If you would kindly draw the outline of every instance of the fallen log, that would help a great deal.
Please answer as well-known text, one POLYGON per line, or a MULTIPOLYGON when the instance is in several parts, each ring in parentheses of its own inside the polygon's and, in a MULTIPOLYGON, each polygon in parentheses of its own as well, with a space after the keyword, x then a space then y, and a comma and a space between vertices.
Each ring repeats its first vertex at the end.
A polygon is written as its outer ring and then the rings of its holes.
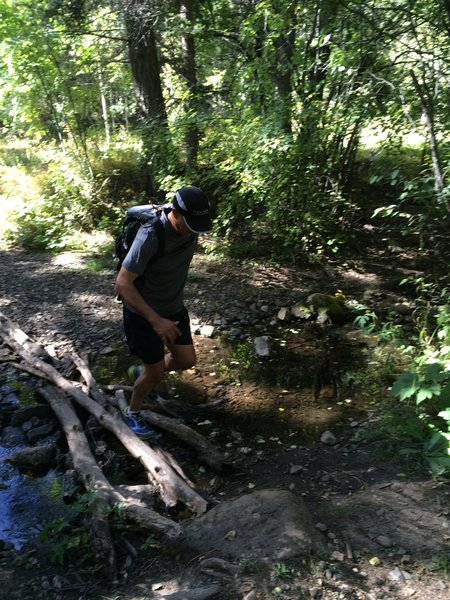
POLYGON ((88 390, 88 394, 94 398, 103 408, 107 407, 110 403, 110 398, 99 389, 90 369, 86 363, 78 354, 72 353, 70 356, 73 362, 84 379, 86 383, 88 390))
MULTIPOLYGON (((12 341, 35 357, 50 362, 53 360, 46 350, 39 344, 33 341, 24 331, 19 328, 5 315, 0 311, 0 327, 4 337, 12 341)), ((12 347, 12 344, 7 344, 12 347)), ((17 351, 15 347, 13 349, 17 351)))
MULTIPOLYGON (((142 410, 141 413, 145 420, 151 424, 175 436, 193 448, 197 453, 199 460, 210 467, 217 472, 223 470, 224 466, 229 465, 229 461, 211 444, 200 434, 190 427, 176 420, 150 410, 142 410)), ((128 405, 122 390, 117 390, 115 396, 117 400, 119 408, 122 410, 128 405)))
POLYGON ((90 451, 89 445, 85 437, 81 423, 75 413, 70 402, 66 396, 50 386, 39 388, 39 392, 43 395, 53 410, 61 425, 66 436, 69 449, 73 459, 74 467, 80 476, 85 486, 86 490, 94 492, 93 499, 89 506, 90 519, 89 524, 90 538, 94 554, 101 563, 108 578, 113 581, 118 581, 115 553, 107 516, 107 509, 110 503, 107 492, 108 484, 90 451))
POLYGON ((91 543, 95 553, 104 566, 105 572, 112 581, 117 581, 117 571, 114 547, 112 542, 108 518, 109 506, 120 505, 121 517, 138 525, 143 529, 166 535, 171 538, 179 537, 182 528, 174 522, 141 505, 136 501, 125 497, 112 487, 96 462, 92 454, 81 423, 75 412, 69 399, 59 390, 51 386, 38 388, 55 413, 64 431, 73 460, 74 467, 87 490, 94 493, 93 500, 90 506, 91 519, 89 525, 91 536, 91 543))
MULTIPOLYGON (((148 472, 149 479, 157 485, 161 497, 166 506, 175 506, 179 500, 196 515, 203 514, 207 509, 207 501, 183 480, 168 463, 149 446, 137 437, 127 426, 123 421, 119 412, 111 406, 107 410, 80 389, 66 379, 52 366, 39 358, 38 345, 33 345, 29 350, 17 340, 17 333, 22 331, 6 317, 0 313, 0 331, 6 342, 11 347, 36 369, 42 372, 52 383, 65 392, 81 406, 96 418, 99 423, 106 429, 112 432, 132 455, 139 460, 148 472)), ((29 339, 23 331, 18 339, 29 339)))
MULTIPOLYGON (((230 465, 225 456, 220 452, 200 434, 190 427, 182 423, 177 419, 170 418, 150 410, 142 410, 142 416, 151 424, 173 435, 191 447, 196 451, 199 460, 217 472, 223 471, 224 466, 230 465)), ((113 400, 99 389, 90 369, 88 365, 77 354, 72 354, 71 357, 84 379, 88 388, 89 394, 104 407, 113 400)), ((117 387, 115 397, 118 402, 118 406, 122 412, 127 407, 127 403, 124 393, 124 388, 117 387)), ((180 473, 181 476, 187 481, 186 475, 180 473)), ((127 389, 133 390, 129 385, 127 389)), ((179 469, 178 464, 175 470, 179 469)))

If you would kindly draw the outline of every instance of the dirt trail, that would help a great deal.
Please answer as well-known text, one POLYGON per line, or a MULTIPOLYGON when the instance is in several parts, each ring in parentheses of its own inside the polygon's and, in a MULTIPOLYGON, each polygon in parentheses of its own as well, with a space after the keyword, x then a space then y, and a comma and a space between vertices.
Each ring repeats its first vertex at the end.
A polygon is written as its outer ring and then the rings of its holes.
MULTIPOLYGON (((187 302, 199 332, 206 323, 216 328, 213 337, 195 335, 199 366, 183 375, 169 377, 163 390, 190 423, 233 457, 236 468, 230 473, 214 477, 203 471, 190 473, 201 489, 220 502, 252 490, 277 487, 301 494, 330 545, 331 557, 316 561, 314 570, 303 564, 290 565, 289 578, 270 569, 263 572, 248 570, 233 595, 222 600, 240 600, 253 591, 255 600, 309 598, 413 598, 443 600, 450 594, 447 581, 450 495, 447 488, 419 471, 404 473, 400 464, 384 458, 379 444, 365 442, 363 433, 376 424, 381 398, 368 398, 356 376, 364 370, 373 340, 350 324, 340 327, 298 322, 280 323, 276 318, 279 308, 292 305, 296 298, 312 292, 334 293, 338 289, 361 302, 376 302, 380 312, 396 308, 406 316, 412 305, 384 275, 389 268, 382 260, 369 269, 357 262, 305 269, 271 268, 217 261, 200 254, 196 257, 187 289, 187 302), (249 352, 253 336, 268 332, 274 341, 275 352, 267 363, 255 361, 249 352), (321 392, 326 386, 317 383, 317 371, 325 359, 339 382, 332 395, 321 392), (325 431, 333 432, 337 442, 330 445, 318 441, 325 431)), ((101 369, 115 369, 118 379, 122 378, 131 359, 123 351, 121 308, 113 296, 113 271, 94 272, 88 268, 89 256, 69 253, 55 256, 1 252, 0 309, 37 341, 58 351, 65 348, 88 354, 101 369)), ((9 583, 1 598, 105 598, 104 591, 95 579, 74 580, 74 566, 62 569, 29 559, 37 550, 27 548, 21 557, 4 550, 0 566, 0 577, 9 583), (57 590, 55 577, 70 581, 57 590), (25 569, 29 583, 20 584, 25 569)), ((139 556, 128 584, 120 590, 121 598, 152 598, 151 586, 165 578, 188 582, 191 565, 183 565, 151 548, 139 556)), ((4 381, 10 367, 3 363, 0 373, 4 381)), ((410 269, 409 257, 399 269, 410 269)))

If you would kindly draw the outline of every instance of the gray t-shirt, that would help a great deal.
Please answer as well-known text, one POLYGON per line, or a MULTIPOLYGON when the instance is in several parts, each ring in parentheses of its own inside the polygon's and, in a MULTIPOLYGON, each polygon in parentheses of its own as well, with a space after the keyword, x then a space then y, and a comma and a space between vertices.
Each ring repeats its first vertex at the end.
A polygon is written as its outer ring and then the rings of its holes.
MULTIPOLYGON (((129 271, 141 276, 137 282, 136 286, 147 303, 162 316, 168 317, 182 310, 184 303, 183 292, 195 247, 196 235, 186 236, 177 234, 170 226, 167 216, 163 210, 161 218, 164 228, 165 241, 164 246, 164 253, 154 261, 149 262, 158 249, 158 238, 153 226, 149 224, 145 224, 140 228, 126 257, 123 262, 123 266, 129 271), (187 244, 191 236, 193 243, 187 244)), ((128 309, 132 309, 125 303, 128 309)))

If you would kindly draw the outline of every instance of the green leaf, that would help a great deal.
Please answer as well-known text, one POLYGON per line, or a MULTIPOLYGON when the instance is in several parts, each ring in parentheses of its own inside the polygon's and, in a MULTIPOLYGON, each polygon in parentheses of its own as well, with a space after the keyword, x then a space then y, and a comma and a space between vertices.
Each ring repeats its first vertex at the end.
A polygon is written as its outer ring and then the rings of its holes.
POLYGON ((426 457, 429 466, 431 471, 434 475, 442 475, 446 473, 450 472, 450 457, 442 456, 435 457, 426 457))
POLYGON ((426 379, 438 382, 438 381, 442 381, 450 377, 450 373, 446 371, 442 365, 438 363, 426 364, 424 375, 425 375, 426 379))
POLYGON ((440 432, 436 432, 425 445, 425 451, 427 456, 440 455, 449 455, 449 440, 450 436, 444 434, 440 432))
POLYGON ((441 387, 437 384, 422 384, 422 385, 417 393, 416 400, 417 404, 419 404, 425 400, 433 398, 433 396, 440 396, 441 387))
POLYGON ((438 415, 440 417, 446 420, 450 423, 450 408, 439 412, 438 415))
POLYGON ((394 383, 392 388, 392 392, 394 396, 398 396, 401 401, 414 395, 420 388, 420 380, 418 374, 412 373, 407 372, 400 375, 394 383))
POLYGON ((440 400, 446 402, 450 407, 450 382, 449 382, 442 388, 441 389, 440 396, 440 400))

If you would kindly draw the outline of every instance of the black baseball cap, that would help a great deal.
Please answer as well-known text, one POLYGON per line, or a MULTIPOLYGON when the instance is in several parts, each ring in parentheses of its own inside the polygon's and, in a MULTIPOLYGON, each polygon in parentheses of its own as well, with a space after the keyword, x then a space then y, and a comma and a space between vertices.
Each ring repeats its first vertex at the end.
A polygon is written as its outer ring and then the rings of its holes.
POLYGON ((202 190, 194 186, 187 186, 181 188, 176 191, 173 202, 174 207, 183 217, 188 228, 195 233, 203 233, 212 230, 212 223, 210 215, 210 209, 208 197, 202 190))

